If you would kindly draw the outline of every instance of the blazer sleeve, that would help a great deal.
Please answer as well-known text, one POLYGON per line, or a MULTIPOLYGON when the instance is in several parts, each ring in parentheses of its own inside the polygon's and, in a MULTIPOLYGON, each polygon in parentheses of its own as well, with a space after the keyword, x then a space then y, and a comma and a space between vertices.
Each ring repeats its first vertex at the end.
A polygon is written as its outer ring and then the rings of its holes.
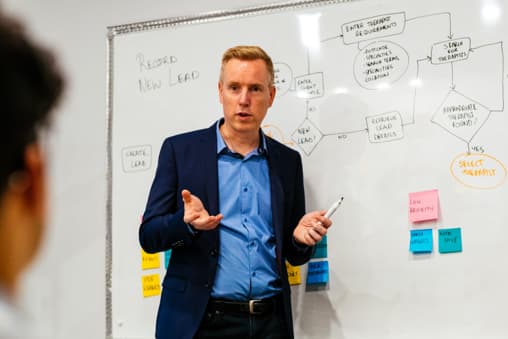
POLYGON ((184 211, 182 206, 180 192, 178 192, 178 168, 176 164, 177 161, 173 144, 171 138, 167 138, 162 145, 158 161, 156 172, 149 194, 147 203, 142 222, 139 229, 139 241, 142 248, 149 253, 154 253, 190 244, 194 241, 194 236, 190 231, 188 227, 183 220, 184 211))
POLYGON ((287 260, 291 265, 296 266, 304 264, 309 261, 314 249, 314 246, 299 245, 294 239, 293 234, 294 230, 305 213, 305 198, 303 174, 302 161, 299 153, 295 152, 296 155, 294 163, 294 173, 295 173, 293 186, 294 188, 294 193, 292 197, 292 200, 289 205, 291 207, 288 212, 289 214, 289 225, 288 230, 285 234, 285 256, 287 260))

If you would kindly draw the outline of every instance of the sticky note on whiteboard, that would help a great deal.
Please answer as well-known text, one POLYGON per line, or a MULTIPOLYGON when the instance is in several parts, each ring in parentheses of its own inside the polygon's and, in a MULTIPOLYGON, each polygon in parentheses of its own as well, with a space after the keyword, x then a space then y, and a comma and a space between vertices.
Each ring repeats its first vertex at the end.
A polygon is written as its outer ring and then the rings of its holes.
POLYGON ((151 254, 147 253, 143 250, 141 250, 141 265, 143 270, 150 269, 160 268, 160 255, 159 253, 151 254))
POLYGON ((462 252, 462 247, 461 228, 450 228, 446 229, 439 229, 439 253, 445 253, 462 252))
POLYGON ((328 283, 329 277, 329 268, 328 261, 315 261, 313 262, 309 262, 308 265, 307 282, 306 280, 307 285, 323 285, 328 283))
POLYGON ((315 248, 311 258, 326 258, 327 256, 327 236, 325 235, 320 242, 318 242, 315 246, 315 248))
POLYGON ((146 275, 141 277, 142 281, 142 287, 143 297, 147 298, 145 297, 157 296, 161 294, 161 290, 160 275, 158 274, 155 274, 151 275, 146 275))
POLYGON ((410 244, 409 248, 410 252, 415 253, 428 253, 432 252, 433 248, 433 240, 432 229, 424 229, 420 230, 410 230, 410 244))
POLYGON ((172 251, 171 249, 164 252, 165 263, 164 267, 167 269, 168 266, 170 261, 172 251))
POLYGON ((432 220, 437 220, 439 216, 439 203, 438 192, 437 188, 432 190, 409 193, 409 220, 413 223, 432 220))
POLYGON ((297 285, 301 284, 301 280, 300 267, 296 266, 293 266, 286 262, 286 267, 288 275, 288 280, 290 285, 297 285))

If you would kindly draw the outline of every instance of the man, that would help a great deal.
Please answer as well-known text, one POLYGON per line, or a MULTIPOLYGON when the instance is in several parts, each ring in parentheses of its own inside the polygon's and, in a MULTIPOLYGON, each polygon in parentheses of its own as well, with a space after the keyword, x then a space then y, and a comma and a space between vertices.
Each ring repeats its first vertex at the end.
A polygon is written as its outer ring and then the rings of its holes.
POLYGON ((18 23, 4 16, 0 13, 0 74, 1 122, 0 143, 2 147, 2 154, 0 162, 0 318, 0 338, 14 338, 19 336, 21 330, 27 326, 16 304, 20 276, 37 253, 44 230, 46 193, 44 156, 39 143, 39 131, 48 124, 49 113, 59 97, 63 87, 63 80, 51 56, 30 41, 18 23))
POLYGON ((151 253, 173 249, 170 263, 164 280, 156 327, 156 337, 160 339, 175 338, 293 338, 290 291, 285 264, 286 259, 295 266, 308 262, 314 246, 326 233, 331 221, 324 217, 325 211, 317 211, 305 214, 304 190, 301 158, 297 152, 264 135, 260 127, 275 96, 273 63, 270 58, 261 48, 254 46, 237 46, 226 51, 223 56, 218 89, 224 117, 208 128, 167 138, 161 148, 158 165, 139 232, 140 243, 144 250, 151 253))

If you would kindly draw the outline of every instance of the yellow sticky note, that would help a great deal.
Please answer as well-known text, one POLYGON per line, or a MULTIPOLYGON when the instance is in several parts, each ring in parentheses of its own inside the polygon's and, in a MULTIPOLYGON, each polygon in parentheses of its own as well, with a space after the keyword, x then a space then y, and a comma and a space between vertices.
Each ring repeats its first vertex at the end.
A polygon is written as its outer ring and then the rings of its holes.
POLYGON ((154 275, 150 275, 142 276, 142 283, 143 297, 146 297, 157 296, 161 294, 160 274, 152 274, 154 275))
POLYGON ((147 253, 143 250, 141 250, 141 262, 142 268, 143 270, 147 269, 151 269, 160 268, 160 253, 150 254, 147 253))
POLYGON ((300 271, 300 267, 290 265, 290 264, 286 262, 286 267, 288 275, 289 284, 292 285, 297 285, 301 284, 301 278, 300 271))

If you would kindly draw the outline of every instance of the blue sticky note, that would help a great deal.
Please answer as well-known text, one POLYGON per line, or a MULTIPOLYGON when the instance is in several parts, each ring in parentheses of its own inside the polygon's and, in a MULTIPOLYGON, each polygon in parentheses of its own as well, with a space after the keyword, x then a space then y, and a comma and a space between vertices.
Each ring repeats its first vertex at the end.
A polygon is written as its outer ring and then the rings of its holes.
POLYGON ((439 229, 439 253, 445 253, 462 252, 461 228, 450 228, 446 229, 439 229))
POLYGON ((314 262, 309 262, 308 266, 307 279, 306 281, 307 285, 316 285, 327 284, 329 277, 329 270, 328 261, 316 261, 314 262))
POLYGON ((168 267, 171 256, 171 250, 168 250, 164 252, 165 263, 165 267, 167 270, 167 266, 168 267))
POLYGON ((320 242, 315 245, 315 248, 314 253, 313 253, 311 258, 326 258, 327 256, 327 236, 325 235, 320 242))
POLYGON ((433 248, 433 240, 432 229, 421 229, 416 230, 410 230, 410 244, 409 248, 410 252, 415 253, 428 253, 432 252, 433 248))

